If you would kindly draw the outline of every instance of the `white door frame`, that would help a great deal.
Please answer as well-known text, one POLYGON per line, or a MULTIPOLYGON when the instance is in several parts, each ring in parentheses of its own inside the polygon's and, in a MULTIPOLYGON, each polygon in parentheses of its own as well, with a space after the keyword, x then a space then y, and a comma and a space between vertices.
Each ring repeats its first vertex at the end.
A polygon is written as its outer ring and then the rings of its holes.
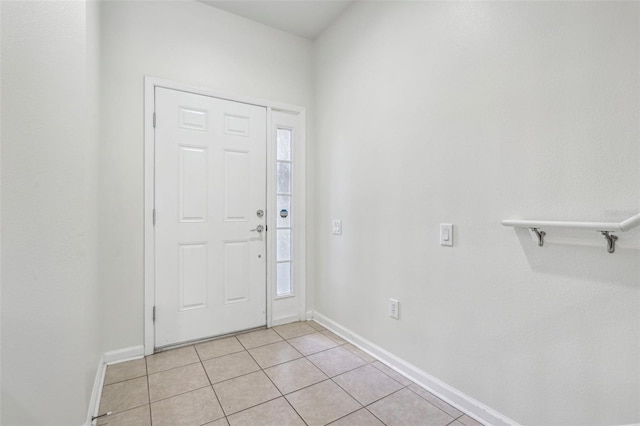
MULTIPOLYGON (((154 353, 154 335, 153 310, 155 303, 155 242, 153 216, 155 201, 154 196, 155 174, 154 120, 155 104, 155 88, 159 87, 265 107, 267 111, 267 186, 266 190, 268 214, 267 227, 271 232, 266 232, 267 244, 267 269, 266 274, 267 308, 267 326, 271 328, 273 316, 272 306, 275 283, 275 274, 276 264, 275 253, 272 249, 275 245, 276 216, 275 211, 276 186, 274 169, 276 164, 275 153, 275 141, 272 134, 272 111, 286 112, 300 117, 300 136, 297 141, 296 172, 293 176, 297 199, 303 201, 296 205, 296 215, 302 219, 296 230, 300 241, 305 241, 305 175, 305 108, 267 100, 234 95, 191 86, 187 84, 149 76, 145 76, 144 81, 144 252, 144 347, 145 356, 154 353)), ((306 319, 305 243, 294 245, 293 258, 299 269, 297 288, 298 292, 299 313, 298 320, 306 319)))

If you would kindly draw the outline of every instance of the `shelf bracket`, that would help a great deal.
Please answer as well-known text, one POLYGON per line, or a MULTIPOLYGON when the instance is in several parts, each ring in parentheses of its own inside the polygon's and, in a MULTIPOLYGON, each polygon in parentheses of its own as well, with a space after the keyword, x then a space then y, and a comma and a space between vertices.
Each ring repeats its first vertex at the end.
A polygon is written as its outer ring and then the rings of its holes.
POLYGON ((611 234, 607 231, 601 231, 601 233, 605 238, 607 241, 607 245, 608 253, 614 253, 615 251, 615 243, 618 238, 618 237, 612 234, 611 234))
POLYGON ((538 239, 538 244, 541 248, 544 244, 544 236, 547 234, 543 231, 541 231, 537 228, 534 227, 529 229, 535 233, 538 239))

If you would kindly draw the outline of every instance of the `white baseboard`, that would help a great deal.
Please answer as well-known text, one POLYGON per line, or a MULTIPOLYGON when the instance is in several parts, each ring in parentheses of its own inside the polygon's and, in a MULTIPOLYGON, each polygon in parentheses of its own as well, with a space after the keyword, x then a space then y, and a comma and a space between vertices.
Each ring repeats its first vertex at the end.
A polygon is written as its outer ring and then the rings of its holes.
POLYGON ((106 365, 104 361, 104 353, 100 358, 98 362, 97 368, 89 404, 88 410, 87 419, 83 426, 91 426, 93 423, 91 419, 98 414, 99 406, 106 368, 106 365))
POLYGON ((144 345, 138 345, 131 347, 105 352, 104 357, 104 363, 108 365, 112 364, 126 361, 143 357, 144 355, 144 345))
POLYGON ((399 373, 408 378, 451 405, 468 415, 487 425, 505 426, 518 425, 518 423, 432 376, 415 366, 371 342, 316 311, 313 311, 312 319, 381 361, 399 373))
POLYGON ((314 311, 310 310, 306 312, 306 320, 308 321, 313 319, 313 312, 314 311))
POLYGON ((137 346, 106 352, 100 357, 97 368, 88 409, 87 421, 82 426, 90 426, 94 424, 91 419, 99 414, 98 413, 102 390, 104 382, 107 364, 108 365, 140 358, 144 355, 144 346, 142 345, 137 346))

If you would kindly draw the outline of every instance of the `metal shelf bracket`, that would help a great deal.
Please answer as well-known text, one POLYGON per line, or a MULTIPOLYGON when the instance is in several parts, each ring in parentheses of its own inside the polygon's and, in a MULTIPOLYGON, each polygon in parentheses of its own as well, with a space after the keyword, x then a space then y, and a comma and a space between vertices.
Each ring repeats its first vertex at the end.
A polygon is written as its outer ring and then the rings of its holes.
POLYGON ((607 231, 601 231, 601 233, 605 238, 607 241, 607 245, 608 253, 614 253, 615 251, 615 243, 618 238, 618 237, 612 234, 611 234, 607 231))

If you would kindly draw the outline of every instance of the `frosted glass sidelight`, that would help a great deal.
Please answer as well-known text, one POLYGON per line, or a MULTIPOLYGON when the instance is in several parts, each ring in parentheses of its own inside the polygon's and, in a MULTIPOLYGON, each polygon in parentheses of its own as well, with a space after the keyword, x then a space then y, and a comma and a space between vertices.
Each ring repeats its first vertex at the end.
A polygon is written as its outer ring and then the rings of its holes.
POLYGON ((290 194, 291 192, 291 163, 286 163, 278 162, 277 167, 277 193, 290 194))
POLYGON ((286 195, 277 196, 277 228, 287 228, 291 227, 291 196, 286 195))
POLYGON ((291 275, 291 262, 285 262, 283 263, 277 263, 277 296, 283 295, 292 294, 291 275))
POLYGON ((286 261, 291 260, 291 231, 287 229, 277 229, 277 261, 286 261))
POLYGON ((277 160, 291 161, 291 148, 292 130, 288 129, 280 129, 280 127, 277 131, 277 160))

